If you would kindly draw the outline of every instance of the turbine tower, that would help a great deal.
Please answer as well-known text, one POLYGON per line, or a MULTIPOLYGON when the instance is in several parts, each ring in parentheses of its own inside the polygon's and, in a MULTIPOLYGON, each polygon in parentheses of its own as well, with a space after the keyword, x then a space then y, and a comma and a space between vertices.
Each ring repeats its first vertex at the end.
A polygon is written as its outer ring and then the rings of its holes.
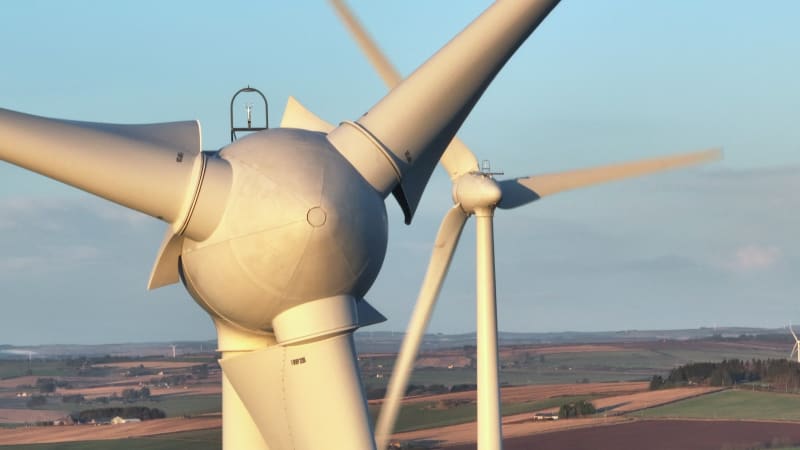
POLYGON ((795 340, 795 343, 790 353, 789 357, 790 361, 796 354, 797 362, 800 363, 800 341, 794 331, 791 324, 789 324, 789 329, 791 333, 795 340))
MULTIPOLYGON (((455 136, 442 156, 441 163, 451 178, 454 205, 445 215, 438 232, 425 278, 391 377, 375 430, 378 449, 387 448, 426 328, 466 220, 474 215, 476 219, 477 361, 477 391, 478 449, 502 449, 499 382, 498 338, 495 279, 493 218, 496 208, 512 209, 559 192, 710 161, 721 158, 721 151, 717 149, 613 165, 497 181, 494 173, 478 166, 478 159, 462 141, 455 136)), ((401 77, 342 0, 329 0, 343 22, 387 86, 392 89, 401 82, 401 77)))
MULTIPOLYGON (((282 123, 287 127, 253 133, 216 152, 202 152, 199 123, 192 121, 137 125, 124 125, 53 119, 0 109, 0 159, 65 183, 166 222, 168 226, 147 286, 152 289, 181 281, 194 300, 210 315, 217 329, 223 376, 223 449, 324 449, 334 442, 339 449, 375 449, 351 336, 356 328, 379 322, 384 318, 364 300, 383 263, 389 231, 384 200, 392 193, 410 223, 430 176, 447 145, 499 70, 556 5, 558 0, 516 0, 495 3, 360 118, 331 127, 290 98, 282 123)), ((490 213, 496 188, 492 178, 476 173, 463 185, 479 191, 472 210, 453 213, 459 224, 469 212, 490 213)))

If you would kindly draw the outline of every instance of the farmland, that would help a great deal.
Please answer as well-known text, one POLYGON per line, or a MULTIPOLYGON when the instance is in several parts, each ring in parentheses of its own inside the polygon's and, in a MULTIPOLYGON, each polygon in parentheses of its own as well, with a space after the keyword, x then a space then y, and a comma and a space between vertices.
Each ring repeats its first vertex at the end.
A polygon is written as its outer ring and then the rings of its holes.
POLYGON ((777 420, 800 421, 800 395, 790 394, 771 393, 743 390, 728 390, 712 394, 703 398, 691 399, 643 411, 638 415, 642 417, 655 418, 709 418, 755 420, 777 420))
POLYGON ((46 443, 23 445, 0 445, 0 449, 37 450, 106 450, 112 448, 116 450, 170 450, 190 448, 194 450, 217 450, 221 448, 221 432, 219 428, 194 431, 188 431, 122 439, 111 437, 107 439, 86 441, 78 437, 71 442, 46 443))
MULTIPOLYGON (((527 450, 533 448, 541 450, 638 450, 645 448, 652 450, 668 450, 681 449, 701 450, 788 449, 795 448, 800 441, 800 426, 790 423, 710 421, 660 420, 642 420, 585 428, 506 439, 503 446, 507 450, 527 450)), ((475 450, 475 444, 465 444, 448 447, 448 450, 475 450)))
MULTIPOLYGON (((571 448, 583 448, 578 444, 563 444, 573 436, 598 433, 594 448, 604 448, 606 428, 620 430, 619 436, 634 436, 669 428, 661 422, 687 418, 720 419, 712 426, 725 428, 721 419, 800 420, 800 396, 791 393, 775 394, 695 386, 649 391, 650 377, 664 374, 677 365, 695 361, 718 361, 725 358, 762 359, 783 357, 785 344, 779 340, 725 339, 661 340, 546 344, 517 343, 501 347, 502 409, 507 448, 527 448, 528 442, 545 449, 552 439, 571 448), (561 405, 580 400, 591 400, 600 412, 596 416, 542 423, 531 421, 532 412, 557 410, 561 405)), ((179 358, 122 356, 75 359, 68 357, 0 360, 0 432, 0 449, 61 449, 138 448, 160 450, 183 448, 218 449, 220 445, 220 370, 212 352, 179 358), (121 425, 24 427, 20 425, 61 419, 76 411, 107 406, 119 407, 128 405, 162 409, 169 418, 121 425), (49 377, 57 384, 50 393, 40 394, 42 379, 49 377), (46 397, 44 405, 29 406, 30 394, 46 397), (141 392, 146 387, 147 396, 125 398, 132 391, 141 392), (75 404, 62 399, 77 398, 75 404)), ((419 358, 412 382, 417 392, 404 400, 395 437, 399 440, 469 446, 475 440, 475 349, 464 336, 457 346, 429 350, 419 358)), ((386 351, 360 354, 359 362, 368 392, 376 391, 368 406, 374 419, 381 406, 380 388, 386 385, 395 358, 387 342, 381 343, 386 351)), ((751 434, 753 441, 793 444, 793 434, 781 435, 771 422, 760 422, 766 432, 751 434)), ((609 448, 620 441, 609 438, 609 448)), ((717 450, 726 443, 717 440, 717 450)), ((670 448, 707 448, 679 446, 670 448)))

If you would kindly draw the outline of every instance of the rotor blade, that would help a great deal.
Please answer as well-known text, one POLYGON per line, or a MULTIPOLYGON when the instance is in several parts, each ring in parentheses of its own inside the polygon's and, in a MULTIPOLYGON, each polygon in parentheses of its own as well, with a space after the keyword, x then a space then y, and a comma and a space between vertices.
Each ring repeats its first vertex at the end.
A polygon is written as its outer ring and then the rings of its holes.
POLYGON ((559 173, 539 175, 523 178, 504 180, 499 183, 504 194, 498 206, 502 209, 512 209, 556 193, 569 190, 617 180, 639 176, 682 167, 694 165, 720 159, 723 155, 719 148, 702 151, 598 167, 574 170, 559 173))
POLYGON ((195 121, 140 125, 121 125, 71 121, 46 118, 0 109, 0 159, 65 183, 170 223, 180 220, 188 202, 194 195, 198 177, 202 165, 199 123, 195 121))
POLYGON ((468 215, 457 204, 447 212, 440 226, 424 280, 387 388, 387 392, 380 411, 375 430, 377 449, 382 450, 387 448, 399 412, 401 400, 404 396, 417 354, 453 255, 468 215))
POLYGON ((790 331, 794 338, 795 338, 796 342, 800 341, 800 340, 798 340, 797 336, 793 330, 791 325, 789 325, 789 327, 790 331))
POLYGON ((279 127, 286 128, 296 128, 327 133, 334 129, 335 127, 317 116, 306 108, 294 97, 290 96, 287 101, 287 103, 281 123, 279 127))
POLYGON ((478 428, 477 449, 502 449, 502 432, 500 406, 498 338, 494 254, 493 219, 491 211, 480 211, 476 212, 476 254, 477 330, 476 334, 477 354, 477 423, 478 428))
POLYGON ((345 25, 365 54, 370 63, 372 64, 387 87, 391 88, 400 83, 401 79, 400 75, 390 62, 384 55, 357 19, 344 2, 343 0, 330 0, 330 2, 339 17, 345 25))
POLYGON ((496 2, 444 47, 355 122, 345 122, 327 136, 336 148, 378 192, 385 196, 394 191, 405 214, 406 222, 410 221, 432 172, 447 145, 494 77, 517 49, 557 4, 559 0, 519 0, 496 2))
POLYGON ((370 429, 366 403, 361 385, 352 337, 352 333, 344 333, 329 338, 289 345, 278 345, 221 359, 220 364, 226 376, 257 426, 269 448, 307 450, 335 447, 351 449, 375 449, 374 442, 370 429))
MULTIPOLYGON (((401 76, 375 43, 343 0, 329 0, 333 7, 366 56, 388 88, 394 88, 401 80, 401 76)), ((442 155, 441 162, 443 166, 453 180, 466 173, 479 170, 478 161, 474 154, 458 137, 454 137, 442 155)))
MULTIPOLYGON (((791 353, 790 351, 789 359, 791 359, 796 352, 799 352, 800 354, 800 349, 797 347, 800 347, 800 342, 796 342, 793 347, 791 353)), ((800 359, 800 355, 798 358, 800 359)))
POLYGON ((157 256, 148 282, 148 290, 156 289, 168 285, 176 283, 180 281, 179 268, 179 259, 181 254, 184 238, 183 236, 176 234, 172 228, 168 227, 157 256))

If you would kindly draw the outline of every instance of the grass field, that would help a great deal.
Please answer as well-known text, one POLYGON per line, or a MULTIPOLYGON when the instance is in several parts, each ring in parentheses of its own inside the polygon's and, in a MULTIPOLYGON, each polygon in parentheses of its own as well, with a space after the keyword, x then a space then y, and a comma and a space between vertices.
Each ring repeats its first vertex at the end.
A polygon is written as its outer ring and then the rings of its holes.
MULTIPOLYGON (((724 359, 739 359, 748 360, 754 358, 764 359, 785 357, 784 352, 773 349, 742 346, 724 346, 717 342, 700 342, 690 343, 672 342, 657 346, 650 344, 632 345, 622 351, 552 352, 537 357, 534 349, 530 350, 532 357, 502 357, 500 363, 504 365, 499 374, 500 382, 514 385, 572 383, 587 379, 593 382, 647 380, 655 374, 664 375, 675 366, 698 361, 720 361, 724 359), (526 360, 523 367, 510 365, 515 360, 526 360)), ((411 383, 423 385, 438 384, 450 385, 476 382, 475 368, 457 367, 453 369, 435 368, 417 368, 412 374, 411 383)), ((394 360, 381 357, 371 361, 372 369, 364 372, 364 383, 372 387, 385 386, 388 381, 394 360), (384 378, 374 378, 378 371, 384 378), (375 369, 378 365, 382 366, 381 370, 375 369)))
POLYGON ((70 403, 63 403, 56 399, 52 399, 45 405, 39 408, 29 408, 24 405, 25 399, 10 399, 0 402, 0 406, 9 408, 55 410, 63 411, 64 415, 84 410, 109 407, 143 406, 151 408, 157 408, 165 412, 168 417, 196 416, 202 414, 221 412, 221 394, 202 394, 198 395, 168 395, 155 397, 151 400, 126 403, 119 401, 106 404, 84 404, 78 405, 70 403))
MULTIPOLYGON (((476 404, 471 402, 449 406, 445 406, 436 402, 420 402, 403 406, 397 420, 396 431, 401 432, 432 428, 463 423, 476 421, 476 404)), ((503 416, 537 411, 560 406, 574 401, 592 399, 597 396, 585 395, 581 396, 567 396, 552 398, 534 402, 502 403, 500 412, 503 416)), ((378 406, 370 405, 370 413, 374 422, 379 410, 378 406)))
MULTIPOLYGON (((33 360, 30 364, 30 368, 34 376, 44 377, 63 376, 75 375, 75 367, 68 367, 65 360, 33 360)), ((0 363, 0 379, 25 376, 29 366, 28 360, 2 360, 0 363)))
POLYGON ((735 390, 728 390, 638 412, 633 415, 638 416, 656 418, 748 419, 775 420, 800 420, 800 395, 768 393, 755 391, 735 390))
POLYGON ((221 429, 214 429, 189 432, 177 433, 138 438, 134 438, 119 440, 90 441, 44 444, 12 445, 8 446, 0 445, 0 449, 5 450, 104 450, 112 449, 117 450, 182 450, 186 449, 199 450, 219 450, 222 444, 221 429))
POLYGON ((131 403, 132 406, 143 406, 161 409, 166 413, 168 417, 178 417, 186 415, 196 415, 210 413, 221 412, 221 394, 209 394, 207 395, 175 396, 162 396, 158 397, 154 400, 131 403))

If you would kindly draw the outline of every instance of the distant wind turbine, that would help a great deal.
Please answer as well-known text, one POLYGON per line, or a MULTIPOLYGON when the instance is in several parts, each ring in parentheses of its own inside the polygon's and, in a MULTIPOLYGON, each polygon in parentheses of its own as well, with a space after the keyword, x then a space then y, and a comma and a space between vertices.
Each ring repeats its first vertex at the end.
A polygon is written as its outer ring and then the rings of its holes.
POLYGON ((796 354, 797 358, 797 362, 800 363, 800 340, 795 333, 792 328, 791 324, 790 323, 789 328, 789 329, 791 333, 795 340, 795 343, 789 356, 790 361, 795 354, 796 354))

